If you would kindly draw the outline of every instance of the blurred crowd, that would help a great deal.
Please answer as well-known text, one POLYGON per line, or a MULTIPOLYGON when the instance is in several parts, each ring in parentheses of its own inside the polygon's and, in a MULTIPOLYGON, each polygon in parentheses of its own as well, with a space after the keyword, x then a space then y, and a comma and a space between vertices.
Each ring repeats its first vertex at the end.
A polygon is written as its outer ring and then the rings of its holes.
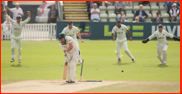
MULTIPOLYGON (((133 6, 132 3, 133 5, 132 1, 115 1, 114 4, 110 4, 112 3, 108 1, 87 1, 86 4, 87 4, 87 8, 86 10, 88 13, 88 15, 91 21, 100 21, 100 13, 101 15, 99 7, 101 6, 105 6, 107 10, 108 5, 109 6, 114 6, 115 8, 115 13, 116 15, 120 15, 121 16, 117 18, 117 20, 121 20, 123 22, 127 22, 127 17, 125 16, 126 14, 125 10, 126 6, 133 6)), ((169 14, 169 21, 171 22, 176 21, 174 22, 179 22, 180 20, 180 3, 176 1, 169 1, 165 3, 164 2, 163 6, 166 10, 167 11, 165 12, 169 14)), ((149 1, 140 1, 138 4, 139 9, 135 11, 134 11, 133 15, 134 14, 133 22, 145 22, 145 20, 148 16, 148 15, 143 8, 143 6, 150 6, 149 1)), ((163 19, 160 14, 161 14, 160 11, 157 11, 156 14, 156 16, 152 18, 152 22, 163 22, 163 19)))

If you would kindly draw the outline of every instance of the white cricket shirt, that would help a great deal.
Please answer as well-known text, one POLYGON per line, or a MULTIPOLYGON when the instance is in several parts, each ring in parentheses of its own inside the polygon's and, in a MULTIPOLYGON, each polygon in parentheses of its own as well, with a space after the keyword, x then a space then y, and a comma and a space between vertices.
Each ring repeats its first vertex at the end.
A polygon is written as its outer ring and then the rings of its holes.
POLYGON ((126 40, 127 40, 126 36, 126 32, 125 31, 129 29, 124 25, 122 23, 120 28, 119 28, 116 26, 113 27, 112 32, 113 33, 117 33, 117 37, 116 41, 121 42, 125 41, 126 40))
POLYGON ((60 48, 61 46, 62 50, 67 50, 69 47, 69 43, 73 42, 73 47, 70 51, 69 53, 71 53, 75 51, 78 51, 79 49, 78 45, 77 45, 75 40, 71 37, 70 36, 66 36, 65 38, 66 42, 66 44, 64 44, 60 43, 60 48))
POLYGON ((12 25, 13 29, 12 36, 10 37, 17 39, 23 38, 22 37, 21 35, 22 29, 25 25, 26 24, 30 21, 30 17, 29 17, 25 20, 20 22, 20 24, 18 24, 15 20, 11 19, 6 13, 5 17, 9 20, 12 25))
POLYGON ((77 27, 73 26, 72 29, 69 29, 68 26, 64 28, 62 32, 63 33, 67 35, 65 36, 69 36, 72 37, 76 42, 77 39, 77 35, 75 34, 80 32, 80 31, 77 27))
POLYGON ((158 43, 166 43, 167 41, 166 37, 168 37, 173 38, 174 36, 166 31, 167 30, 164 30, 160 33, 158 30, 156 31, 150 36, 149 37, 150 40, 156 37, 157 37, 158 43))

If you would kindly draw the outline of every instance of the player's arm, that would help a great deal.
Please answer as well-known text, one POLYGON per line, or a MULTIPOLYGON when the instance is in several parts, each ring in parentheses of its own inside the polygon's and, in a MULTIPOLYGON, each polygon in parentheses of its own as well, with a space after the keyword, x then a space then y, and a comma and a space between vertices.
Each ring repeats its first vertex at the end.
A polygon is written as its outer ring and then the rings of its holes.
POLYGON ((73 40, 72 39, 68 39, 69 43, 69 46, 65 52, 64 56, 66 57, 71 50, 72 50, 73 46, 73 40))
POLYGON ((75 28, 77 37, 78 36, 82 43, 85 41, 81 38, 80 30, 76 27, 75 28))
POLYGON ((71 42, 70 41, 69 46, 67 50, 67 52, 71 51, 73 47, 73 42, 71 42))
POLYGON ((30 21, 31 13, 30 11, 27 11, 28 17, 24 22, 23 20, 23 26, 29 22, 30 21))
POLYGON ((128 34, 130 42, 131 40, 132 42, 132 38, 131 38, 129 29, 124 25, 124 27, 128 34))
POLYGON ((115 40, 115 36, 114 35, 116 31, 114 27, 113 26, 111 37, 112 35, 113 41, 115 40))
POLYGON ((146 43, 152 39, 155 38, 155 33, 153 34, 147 38, 142 41, 142 43, 146 43))
POLYGON ((180 38, 177 37, 171 34, 166 31, 167 36, 175 40, 176 41, 180 41, 180 38))
POLYGON ((80 32, 76 33, 79 38, 83 44, 84 40, 81 38, 81 34, 79 33, 80 32))
POLYGON ((8 11, 12 12, 10 8, 8 7, 7 6, 8 11))
POLYGON ((128 29, 127 31, 129 38, 129 40, 132 41, 132 39, 130 35, 130 31, 128 29))
POLYGON ((62 46, 64 45, 60 44, 61 49, 63 50, 65 58, 67 55, 67 50, 62 46))
POLYGON ((6 18, 12 23, 14 22, 14 20, 10 18, 10 17, 6 12, 6 10, 3 10, 3 14, 4 13, 6 18))
POLYGON ((114 33, 111 34, 113 35, 111 35, 113 39, 113 42, 115 40, 114 33))

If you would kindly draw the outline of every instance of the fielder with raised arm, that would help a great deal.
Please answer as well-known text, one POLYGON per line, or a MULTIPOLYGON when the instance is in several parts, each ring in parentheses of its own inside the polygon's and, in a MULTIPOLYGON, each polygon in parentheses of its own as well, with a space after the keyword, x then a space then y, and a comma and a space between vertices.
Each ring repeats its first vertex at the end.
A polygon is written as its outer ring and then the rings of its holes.
POLYGON ((160 64, 166 64, 167 62, 167 52, 168 44, 166 38, 167 37, 169 37, 175 40, 176 41, 180 41, 180 39, 173 35, 169 33, 165 30, 163 28, 162 24, 159 24, 158 26, 158 30, 156 31, 150 36, 146 39, 141 42, 146 43, 152 39, 156 37, 157 37, 158 42, 157 47, 157 51, 158 55, 157 56, 160 61, 160 64), (162 56, 163 54, 163 58, 162 56))
MULTIPOLYGON (((73 27, 73 22, 71 21, 69 21, 67 25, 69 25, 63 29, 62 33, 66 34, 68 36, 72 37, 75 41, 79 48, 79 45, 77 41, 77 35, 83 44, 84 40, 81 38, 80 31, 79 29, 78 31, 78 28, 74 26, 73 27)), ((80 48, 79 51, 79 58, 78 62, 82 63, 82 57, 80 52, 80 48)))
POLYGON ((123 47, 123 48, 126 54, 132 59, 133 63, 135 63, 136 62, 134 58, 130 52, 127 45, 127 40, 126 36, 125 31, 127 31, 129 38, 130 41, 132 41, 132 39, 130 35, 130 31, 128 29, 125 25, 121 24, 121 22, 119 19, 117 22, 117 25, 113 27, 112 32, 112 37, 114 42, 115 39, 114 34, 117 33, 116 46, 116 51, 115 52, 118 57, 118 62, 121 62, 121 57, 124 56, 120 54, 120 50, 122 45, 123 47))
POLYGON ((68 81, 65 81, 69 83, 73 83, 75 82, 74 78, 76 77, 76 66, 78 62, 79 52, 79 48, 76 42, 72 37, 68 36, 67 37, 64 33, 60 33, 58 36, 60 42, 60 46, 64 52, 64 56, 66 57, 66 62, 68 62, 68 70, 67 68, 68 81))
POLYGON ((11 47, 12 57, 10 62, 14 62, 15 60, 15 47, 17 43, 18 47, 18 55, 17 53, 18 57, 18 62, 21 63, 21 52, 22 40, 22 36, 21 35, 22 29, 25 25, 26 24, 30 21, 30 15, 31 15, 30 11, 27 11, 28 17, 25 21, 21 21, 21 17, 19 16, 16 17, 16 21, 10 18, 11 17, 7 15, 6 10, 3 10, 4 13, 6 18, 9 20, 12 25, 13 29, 11 39, 11 47))

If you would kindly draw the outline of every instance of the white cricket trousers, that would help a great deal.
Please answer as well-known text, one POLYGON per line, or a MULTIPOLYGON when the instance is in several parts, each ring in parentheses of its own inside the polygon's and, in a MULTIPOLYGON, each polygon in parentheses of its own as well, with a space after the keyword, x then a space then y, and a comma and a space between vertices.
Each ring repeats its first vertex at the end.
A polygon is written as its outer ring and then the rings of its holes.
POLYGON ((120 42, 116 41, 116 51, 115 52, 118 57, 118 59, 121 59, 122 55, 120 54, 121 46, 123 46, 124 51, 131 59, 135 59, 134 58, 130 52, 127 45, 127 41, 120 42))
POLYGON ((158 55, 157 56, 159 60, 163 63, 165 63, 163 62, 167 63, 167 53, 168 43, 158 43, 157 46, 157 51, 158 55), (163 56, 163 57, 162 58, 162 56, 163 56))
POLYGON ((12 38, 11 41, 11 50, 13 60, 15 57, 15 47, 17 43, 17 47, 18 51, 17 53, 18 59, 21 59, 21 49, 22 43, 22 39, 16 39, 12 38))
POLYGON ((78 62, 79 52, 77 51, 79 50, 75 51, 71 53, 70 54, 70 59, 68 65, 67 73, 68 77, 68 81, 74 81, 74 79, 76 76, 76 66, 78 62))
MULTIPOLYGON (((79 48, 79 59, 78 60, 82 61, 82 56, 79 48)), ((77 46, 78 44, 78 48, 79 46, 78 41, 76 40, 75 39, 77 46)))

